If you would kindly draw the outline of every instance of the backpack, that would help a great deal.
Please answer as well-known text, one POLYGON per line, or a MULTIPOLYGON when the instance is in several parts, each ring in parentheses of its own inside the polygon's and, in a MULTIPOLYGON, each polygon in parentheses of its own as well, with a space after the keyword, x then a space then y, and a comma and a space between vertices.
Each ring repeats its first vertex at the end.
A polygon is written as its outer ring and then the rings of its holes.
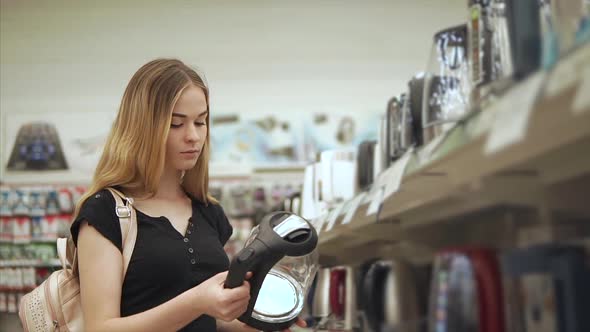
MULTIPOLYGON (((76 249, 71 237, 57 239, 57 250, 62 269, 54 272, 41 284, 28 294, 24 295, 19 306, 19 317, 25 331, 70 331, 75 332, 84 330, 84 323, 80 295, 80 288, 78 276, 78 266, 76 249)), ((135 244, 137 233, 136 213, 132 206, 133 200, 115 189, 107 188, 115 199, 116 204, 115 211, 120 223, 123 243, 123 277, 125 276, 135 244), (123 200, 127 201, 126 205, 123 200)))

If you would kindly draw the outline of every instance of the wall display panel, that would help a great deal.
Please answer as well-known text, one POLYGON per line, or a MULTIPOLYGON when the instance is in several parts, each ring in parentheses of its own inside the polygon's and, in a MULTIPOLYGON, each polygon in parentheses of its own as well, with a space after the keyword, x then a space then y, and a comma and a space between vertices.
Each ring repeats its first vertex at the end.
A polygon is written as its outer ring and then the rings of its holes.
POLYGON ((382 112, 378 111, 339 112, 337 111, 323 111, 321 112, 314 112, 303 118, 304 138, 304 143, 306 160, 311 161, 315 160, 316 154, 322 151, 343 148, 353 146, 357 146, 363 141, 377 139, 380 122, 380 116, 382 112))
POLYGON ((369 139, 376 139, 379 126, 379 112, 340 112, 336 111, 314 112, 304 111, 298 112, 290 111, 270 113, 228 113, 212 116, 211 123, 212 161, 216 164, 230 164, 241 163, 251 165, 256 167, 301 165, 314 160, 317 153, 324 150, 358 145, 361 141, 369 139))
POLYGON ((82 111, 78 113, 68 112, 37 112, 9 113, 4 115, 2 120, 2 143, 0 156, 3 182, 40 183, 88 182, 91 178, 103 148, 105 141, 114 119, 114 114, 106 112, 94 112, 82 111))
POLYGON ((229 164, 242 163, 255 166, 286 165, 298 164, 304 161, 302 141, 303 137, 301 115, 294 112, 258 113, 249 112, 244 114, 236 112, 212 115, 211 122, 211 144, 212 148, 211 161, 217 164, 229 164))

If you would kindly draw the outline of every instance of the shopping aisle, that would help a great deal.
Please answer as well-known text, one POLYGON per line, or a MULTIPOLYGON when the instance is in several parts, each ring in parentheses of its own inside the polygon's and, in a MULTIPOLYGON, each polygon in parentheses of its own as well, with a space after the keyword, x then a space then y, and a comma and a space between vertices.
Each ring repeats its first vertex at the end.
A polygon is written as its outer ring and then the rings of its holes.
MULTIPOLYGON (((517 332, 533 331, 590 332, 590 320, 585 311, 590 303, 590 153, 590 1, 578 0, 542 1, 535 0, 367 1, 272 3, 254 0, 247 4, 187 3, 65 4, 2 4, 1 54, 0 253, 0 331, 22 331, 19 312, 23 298, 62 268, 55 241, 69 236, 76 205, 98 179, 92 177, 103 154, 126 149, 109 145, 109 130, 125 113, 155 112, 124 124, 126 136, 152 141, 115 160, 137 172, 109 184, 124 191, 122 205, 115 204, 115 217, 138 222, 137 242, 150 236, 147 224, 156 220, 157 242, 136 244, 131 261, 165 242, 167 226, 177 227, 180 251, 160 261, 168 263, 183 255, 198 279, 227 262, 226 288, 239 287, 250 270, 251 300, 240 320, 268 331, 292 325, 299 316, 309 327, 292 326, 292 331, 517 332), (125 89, 147 62, 162 57, 180 58, 187 66, 171 60, 158 60, 192 78, 190 88, 178 86, 173 98, 155 88, 143 91, 165 104, 165 112, 150 103, 135 109, 125 89), (157 209, 159 201, 131 195, 158 154, 146 159, 144 147, 165 146, 167 151, 160 160, 181 196, 174 209, 157 209), (167 136, 142 135, 164 118, 167 136), (191 215, 186 225, 171 217, 190 205, 191 215), (213 245, 204 249, 191 238, 204 235, 213 245), (206 160, 208 173, 197 174, 200 163, 206 160), (223 209, 208 215, 217 200, 223 209), (202 198, 203 186, 211 197, 202 198), (177 146, 181 161, 174 159, 177 146)), ((154 279, 137 293, 180 287, 171 269, 162 268, 160 277, 177 283, 166 284, 154 279)), ((68 325, 53 305, 43 312, 47 326, 68 325)), ((41 325, 39 308, 28 320, 41 325)), ((197 316, 187 324, 198 331, 197 316)), ((137 278, 137 270, 123 273, 137 278)))

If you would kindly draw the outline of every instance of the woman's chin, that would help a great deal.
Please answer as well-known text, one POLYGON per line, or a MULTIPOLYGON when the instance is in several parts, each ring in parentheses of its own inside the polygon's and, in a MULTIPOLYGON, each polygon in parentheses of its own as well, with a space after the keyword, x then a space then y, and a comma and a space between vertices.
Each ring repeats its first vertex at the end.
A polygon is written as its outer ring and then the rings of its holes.
POLYGON ((195 162, 185 163, 180 164, 182 165, 178 165, 177 170, 181 172, 186 172, 192 169, 196 166, 196 160, 195 162))

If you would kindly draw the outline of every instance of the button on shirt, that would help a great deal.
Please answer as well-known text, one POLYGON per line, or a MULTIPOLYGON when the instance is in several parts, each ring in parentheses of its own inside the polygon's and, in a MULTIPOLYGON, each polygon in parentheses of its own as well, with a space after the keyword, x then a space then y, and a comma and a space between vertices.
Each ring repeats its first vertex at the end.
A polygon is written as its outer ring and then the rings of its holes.
MULTIPOLYGON (((165 302, 208 279, 218 273, 228 269, 229 261, 223 247, 231 235, 232 229, 220 205, 211 203, 207 205, 193 198, 192 203, 192 215, 184 235, 178 232, 166 217, 150 216, 137 209, 138 234, 135 246, 123 284, 121 306, 121 316, 128 316, 145 311, 165 302)), ((121 252, 122 248, 121 230, 115 211, 115 202, 110 192, 104 190, 90 197, 84 204, 78 216, 70 227, 75 244, 81 223, 85 220, 116 246, 121 252)), ((180 331, 216 331, 215 319, 203 314, 180 331)))

